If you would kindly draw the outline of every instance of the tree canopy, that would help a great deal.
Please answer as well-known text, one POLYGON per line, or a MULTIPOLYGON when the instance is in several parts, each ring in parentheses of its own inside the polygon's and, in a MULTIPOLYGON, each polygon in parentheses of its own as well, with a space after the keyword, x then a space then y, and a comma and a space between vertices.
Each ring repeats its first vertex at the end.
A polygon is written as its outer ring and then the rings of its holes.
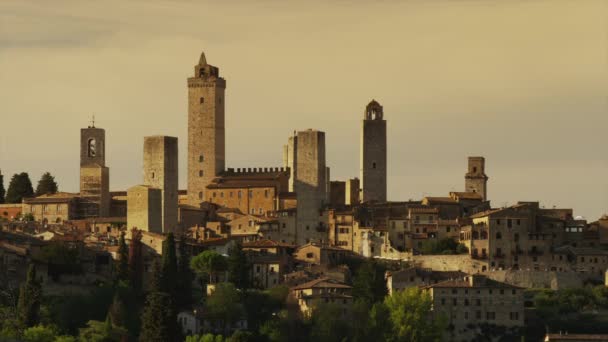
POLYGON ((52 176, 49 172, 45 172, 41 177, 37 185, 36 192, 36 196, 39 196, 47 194, 53 194, 57 193, 58 189, 58 186, 56 181, 55 180, 54 176, 52 176))
POLYGON ((225 271, 227 267, 227 263, 226 258, 214 251, 206 250, 191 259, 190 266, 194 273, 201 278, 201 279, 210 283, 214 283, 217 279, 217 274, 222 271, 225 271))
POLYGON ((6 203, 5 202, 5 195, 6 193, 4 185, 4 177, 0 171, 0 204, 6 203))
POLYGON ((25 283, 21 285, 20 290, 17 311, 18 309, 18 319, 21 327, 25 328, 32 327, 38 324, 40 319, 40 309, 42 293, 42 288, 36 274, 36 268, 34 264, 30 264, 25 283))
POLYGON ((5 201, 8 203, 21 203, 24 198, 34 197, 34 192, 31 181, 27 172, 23 172, 12 176, 6 195, 5 201))

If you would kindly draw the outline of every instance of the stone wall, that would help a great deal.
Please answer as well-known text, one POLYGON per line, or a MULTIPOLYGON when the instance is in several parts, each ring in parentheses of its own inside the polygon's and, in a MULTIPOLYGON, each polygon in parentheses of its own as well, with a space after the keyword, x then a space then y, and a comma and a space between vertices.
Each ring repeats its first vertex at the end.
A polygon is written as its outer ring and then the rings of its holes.
POLYGON ((143 185, 138 185, 128 189, 127 194, 127 225, 128 229, 136 228, 143 231, 147 231, 157 233, 162 233, 162 221, 161 208, 162 198, 161 191, 162 190, 143 185))
POLYGON ((177 205, 178 207, 178 140, 176 137, 160 136, 150 136, 144 138, 144 155, 143 164, 144 184, 161 190, 161 205, 162 211, 161 215, 163 232, 176 232, 178 221, 177 205))

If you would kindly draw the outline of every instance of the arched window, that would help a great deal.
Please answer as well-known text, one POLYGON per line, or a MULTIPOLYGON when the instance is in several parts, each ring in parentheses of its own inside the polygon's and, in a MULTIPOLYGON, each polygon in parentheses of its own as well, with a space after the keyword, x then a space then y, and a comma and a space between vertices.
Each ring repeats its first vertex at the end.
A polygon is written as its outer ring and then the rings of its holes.
POLYGON ((96 156, 97 148, 96 143, 96 139, 92 138, 88 140, 88 145, 87 149, 88 153, 88 157, 94 157, 96 156))
POLYGON ((202 154, 200 155, 199 156, 199 162, 203 162, 204 160, 204 158, 202 154))

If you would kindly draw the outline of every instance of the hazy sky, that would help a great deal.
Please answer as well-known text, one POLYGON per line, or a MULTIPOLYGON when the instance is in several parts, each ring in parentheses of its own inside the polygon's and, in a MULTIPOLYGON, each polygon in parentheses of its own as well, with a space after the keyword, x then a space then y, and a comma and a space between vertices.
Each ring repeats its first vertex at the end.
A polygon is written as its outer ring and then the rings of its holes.
POLYGON ((113 191, 141 183, 143 136, 161 134, 180 137, 180 185, 186 187, 187 81, 202 50, 226 79, 227 166, 232 167, 281 166, 281 147, 293 130, 315 128, 326 132, 328 162, 334 180, 359 176, 359 133, 364 106, 373 98, 383 105, 388 125, 389 199, 396 200, 418 199, 426 195, 443 196, 463 189, 467 155, 486 156, 489 196, 495 207, 521 200, 539 200, 544 206, 573 207, 576 214, 595 219, 608 210, 608 1, 598 0, 524 0, 282 1, 62 1, 1 0, 0 5, 0 162, 6 185, 13 172, 28 171, 35 183, 43 171, 54 173, 63 191, 78 191, 79 128, 87 126, 92 113, 107 133, 107 158, 113 191))

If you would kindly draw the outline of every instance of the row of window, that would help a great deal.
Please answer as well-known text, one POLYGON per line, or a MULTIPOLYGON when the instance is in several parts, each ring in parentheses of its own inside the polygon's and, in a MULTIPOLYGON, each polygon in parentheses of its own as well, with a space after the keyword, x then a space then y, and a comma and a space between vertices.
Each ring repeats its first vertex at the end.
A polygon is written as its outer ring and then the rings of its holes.
MULTIPOLYGON (((496 313, 494 312, 486 312, 485 319, 488 320, 496 320, 496 313)), ((519 312, 510 312, 509 315, 509 319, 515 321, 519 320, 519 312)), ((481 311, 476 311, 475 314, 475 319, 477 320, 481 320, 483 316, 481 311)), ((466 321, 467 320, 469 319, 469 312, 464 311, 463 316, 466 321)), ((456 319, 458 314, 454 311, 451 315, 452 319, 456 319)))

